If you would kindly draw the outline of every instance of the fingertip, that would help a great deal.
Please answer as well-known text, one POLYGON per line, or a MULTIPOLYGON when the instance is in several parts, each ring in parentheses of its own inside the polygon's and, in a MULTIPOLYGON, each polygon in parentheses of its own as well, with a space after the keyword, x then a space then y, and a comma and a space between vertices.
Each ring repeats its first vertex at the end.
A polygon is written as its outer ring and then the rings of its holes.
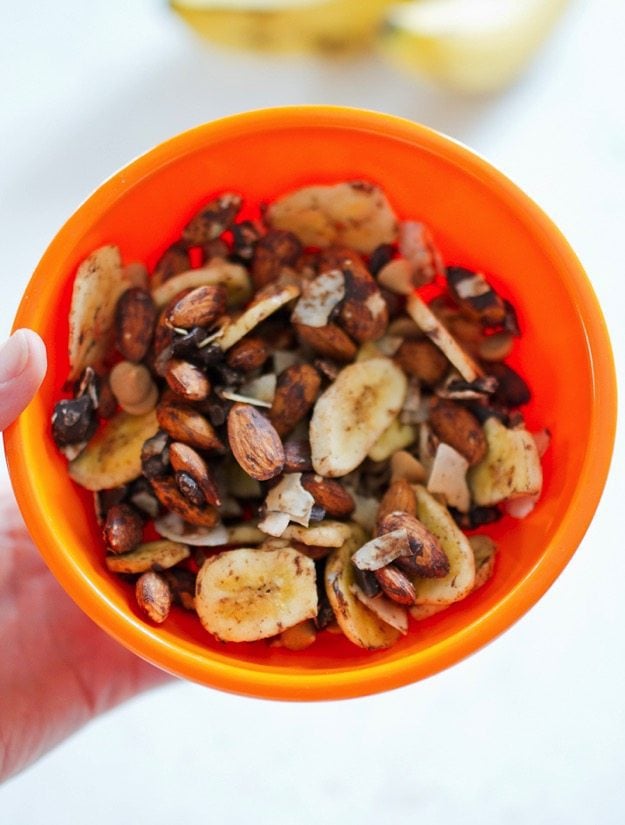
POLYGON ((30 329, 20 329, 15 331, 0 351, 0 430, 6 429, 28 405, 38 390, 46 373, 47 357, 45 345, 39 335, 30 329))

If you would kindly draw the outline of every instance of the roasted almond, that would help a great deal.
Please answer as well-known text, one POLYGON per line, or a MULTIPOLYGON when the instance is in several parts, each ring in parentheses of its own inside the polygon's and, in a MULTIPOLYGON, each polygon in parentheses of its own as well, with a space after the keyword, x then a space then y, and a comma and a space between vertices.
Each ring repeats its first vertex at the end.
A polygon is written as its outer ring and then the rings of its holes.
POLYGON ((451 292, 461 306, 480 320, 484 326, 492 326, 501 324, 505 321, 506 311, 503 301, 489 283, 482 273, 472 271, 462 267, 448 267, 446 273, 447 282, 451 292))
POLYGON ((417 503, 416 496, 411 485, 406 479, 401 478, 392 481, 380 502, 377 519, 380 523, 389 514, 396 511, 404 512, 416 517, 417 513, 417 503))
POLYGON ((343 269, 345 285, 345 297, 340 306, 339 316, 340 324, 351 337, 361 343, 377 340, 385 333, 389 320, 387 305, 375 280, 364 267, 354 262, 347 262, 343 269))
POLYGON ((487 444, 483 430, 477 418, 461 404, 445 399, 434 399, 430 408, 430 426, 439 439, 453 448, 465 458, 471 466, 479 463, 486 454, 487 444))
POLYGON ((141 543, 143 532, 143 520, 137 511, 128 504, 118 503, 109 508, 106 517, 103 528, 103 536, 107 549, 114 553, 126 553, 136 548, 141 543))
MULTIPOLYGON (((406 558, 412 573, 427 578, 438 578, 447 575, 450 568, 449 561, 437 538, 415 517, 405 512, 394 512, 385 516, 376 526, 376 535, 380 536, 398 530, 404 530, 408 538, 411 553, 406 558)), ((401 556, 396 563, 402 561, 401 556)))
POLYGON ((312 464, 310 443, 307 441, 287 441, 284 445, 285 458, 284 473, 295 473, 299 472, 304 473, 311 472, 313 469, 312 464))
POLYGON ((395 360, 407 375, 415 377, 427 385, 432 386, 442 380, 449 367, 449 362, 443 353, 428 339, 404 340, 395 354, 395 360))
POLYGON ((157 418, 160 428, 169 434, 173 440, 183 442, 197 449, 225 453, 225 448, 210 422, 194 408, 186 404, 167 400, 159 402, 156 411, 157 418))
POLYGON ((214 527, 219 521, 219 513, 213 506, 207 506, 199 507, 191 503, 178 488, 176 481, 172 478, 150 480, 152 487, 157 498, 165 508, 177 514, 187 522, 197 526, 214 527))
POLYGON ((351 514, 355 508, 355 502, 351 495, 340 482, 333 479, 327 479, 311 473, 302 475, 301 485, 313 496, 316 504, 323 508, 328 516, 335 518, 344 518, 351 514))
POLYGON ((414 587, 408 578, 403 572, 392 565, 388 565, 373 572, 385 595, 393 601, 403 605, 409 606, 415 604, 416 600, 416 593, 414 587))
POLYGON ((497 387, 492 396, 492 401, 496 404, 500 404, 506 407, 517 407, 528 403, 531 398, 531 393, 529 388, 521 376, 508 365, 502 362, 491 362, 485 367, 488 375, 493 376, 497 381, 497 387))
POLYGON ((155 265, 151 279, 151 288, 154 289, 161 285, 175 275, 188 271, 191 267, 189 255, 186 246, 178 241, 167 248, 155 265))
POLYGON ((208 465, 195 449, 186 444, 179 442, 173 442, 169 447, 169 457, 173 470, 177 473, 186 473, 198 484, 207 502, 215 507, 222 504, 221 498, 215 477, 208 465))
POLYGON ((284 449, 279 435, 270 421, 255 408, 249 404, 235 403, 228 415, 227 427, 229 444, 236 461, 249 476, 260 481, 273 478, 283 471, 285 458, 284 449))
POLYGON ((140 576, 136 583, 135 590, 137 602, 142 611, 153 621, 159 624, 165 621, 169 614, 172 602, 172 594, 169 584, 163 576, 153 571, 148 571, 140 576))
POLYGON ((235 193, 224 193, 214 198, 198 211, 184 228, 182 235, 184 242, 189 246, 199 246, 207 243, 219 237, 223 232, 231 227, 242 205, 242 199, 240 195, 235 193))
POLYGON ((169 311, 167 317, 168 323, 173 327, 185 329, 190 329, 194 327, 201 327, 208 328, 226 311, 227 299, 226 289, 220 284, 200 286, 193 289, 177 301, 169 311))
POLYGON ((157 310, 150 294, 147 290, 138 287, 134 287, 125 291, 120 297, 116 305, 115 318, 116 343, 118 349, 127 360, 134 362, 139 362, 145 357, 151 344, 157 318, 157 310))
POLYGON ((244 372, 251 372, 261 368, 269 356, 270 351, 268 345, 260 337, 246 337, 237 342, 228 352, 226 362, 230 368, 244 372))
POLYGON ((168 364, 165 376, 168 385, 175 394, 188 401, 194 402, 201 401, 207 398, 211 390, 210 382, 202 370, 197 366, 186 361, 177 359, 171 359, 168 364))
POLYGON ((309 364, 295 364, 283 371, 278 377, 275 395, 269 414, 269 418, 280 436, 286 436, 308 412, 314 403, 319 393, 321 385, 321 379, 316 369, 309 364))
POLYGON ((291 268, 295 266, 302 252, 303 247, 299 239, 292 232, 275 229, 270 229, 255 245, 251 268, 252 279, 257 288, 264 286, 278 278, 285 267, 291 268))
POLYGON ((353 361, 357 353, 357 346, 344 331, 335 324, 331 323, 321 327, 312 327, 307 325, 294 323, 294 326, 299 340, 310 347, 316 352, 323 356, 343 363, 353 361))

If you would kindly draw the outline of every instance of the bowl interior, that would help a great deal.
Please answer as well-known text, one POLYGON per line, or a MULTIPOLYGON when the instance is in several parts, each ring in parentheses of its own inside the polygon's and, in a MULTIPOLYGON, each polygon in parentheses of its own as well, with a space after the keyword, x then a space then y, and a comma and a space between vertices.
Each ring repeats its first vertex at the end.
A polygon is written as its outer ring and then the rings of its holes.
POLYGON ((50 357, 50 371, 35 401, 7 435, 7 455, 20 506, 47 563, 79 605, 112 635, 144 657, 180 675, 217 687, 255 695, 288 698, 329 698, 367 693, 419 679, 465 656, 505 629, 542 595, 572 555, 594 511, 607 471, 614 427, 614 393, 609 346, 596 301, 580 267, 564 240, 541 212, 506 179, 462 147, 414 124, 372 113, 324 108, 294 108, 250 113, 200 127, 158 147, 109 180, 71 218, 51 244, 26 291, 15 325, 32 327, 44 337, 50 357), (140 260, 151 266, 197 208, 216 191, 237 190, 254 204, 303 184, 358 178, 373 180, 383 186, 400 217, 421 219, 430 226, 447 262, 482 269, 517 310, 523 333, 509 362, 525 376, 534 394, 525 411, 529 429, 548 427, 554 438, 544 461, 544 495, 532 515, 521 522, 508 518, 485 530, 499 542, 500 552, 494 579, 470 598, 417 626, 392 650, 374 653, 358 649, 341 637, 322 633, 314 646, 301 653, 290 653, 264 644, 225 645, 215 642, 192 616, 178 611, 163 627, 153 627, 139 618, 131 589, 106 572, 90 496, 71 483, 49 435, 49 415, 67 375, 67 320, 73 275, 81 259, 107 242, 119 245, 125 262, 140 260))

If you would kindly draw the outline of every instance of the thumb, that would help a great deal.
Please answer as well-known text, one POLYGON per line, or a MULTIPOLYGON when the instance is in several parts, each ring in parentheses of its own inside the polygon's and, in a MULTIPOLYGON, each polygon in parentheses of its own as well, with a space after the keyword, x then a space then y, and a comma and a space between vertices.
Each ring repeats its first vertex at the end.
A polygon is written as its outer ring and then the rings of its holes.
POLYGON ((37 391, 44 377, 47 364, 45 345, 36 333, 27 329, 19 329, 0 348, 0 430, 3 430, 17 418, 30 402, 37 391))

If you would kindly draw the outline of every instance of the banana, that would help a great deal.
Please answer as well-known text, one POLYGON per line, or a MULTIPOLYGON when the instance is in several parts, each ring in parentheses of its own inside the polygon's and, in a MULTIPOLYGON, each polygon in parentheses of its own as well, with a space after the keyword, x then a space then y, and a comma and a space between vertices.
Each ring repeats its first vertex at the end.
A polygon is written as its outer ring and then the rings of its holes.
POLYGON ((388 0, 285 0, 170 0, 170 5, 193 30, 208 41, 222 45, 264 52, 288 53, 305 52, 331 54, 363 50, 372 42, 388 0))
POLYGON ((283 306, 298 297, 300 293, 300 288, 293 284, 284 284, 272 283, 257 292, 252 303, 238 318, 225 326, 223 330, 223 335, 217 339, 216 343, 224 352, 230 348, 264 320, 283 306))
POLYGON ((509 429, 496 418, 491 416, 484 424, 483 428, 488 447, 486 455, 481 462, 469 470, 468 482, 474 502, 479 506, 491 506, 504 500, 525 496, 535 496, 540 494, 542 486, 542 470, 538 450, 533 436, 523 428, 509 429))
POLYGON ((184 544, 167 540, 158 540, 139 545, 136 549, 126 553, 106 556, 105 561, 109 570, 116 573, 137 574, 152 570, 163 570, 173 567, 181 561, 187 558, 190 554, 189 548, 184 544))
POLYGON ((268 208, 266 218, 270 225, 276 228, 293 232, 305 246, 329 247, 333 245, 350 248, 359 252, 370 253, 380 244, 391 243, 396 240, 398 231, 398 220, 383 191, 375 185, 364 181, 352 181, 331 185, 319 185, 300 188, 277 199, 268 208))
POLYGON ((70 369, 69 380, 74 380, 79 377, 86 366, 98 366, 113 347, 115 309, 120 295, 130 286, 130 282, 125 279, 119 249, 115 246, 109 245, 97 249, 80 264, 74 281, 69 318, 69 340, 68 345, 70 369))
POLYGON ((226 551, 206 560, 197 575, 196 594, 196 609, 203 627, 221 641, 242 642, 253 641, 274 636, 304 620, 314 618, 318 611, 315 566, 312 560, 290 547, 263 551, 248 548, 226 551))
POLYGON ((328 557, 325 569, 325 589, 339 626, 347 638, 357 646, 371 650, 387 648, 393 645, 400 637, 400 631, 387 623, 365 606, 354 592, 354 568, 351 560, 354 552, 366 542, 366 536, 360 527, 353 526, 351 537, 328 557))
POLYGON ((336 477, 346 475, 360 465, 378 439, 386 430, 402 408, 407 390, 407 380, 402 370, 389 358, 377 358, 352 364, 344 368, 330 386, 316 402, 310 424, 310 438, 312 461, 315 472, 325 477, 336 477))
POLYGON ((509 84, 519 75, 551 30, 569 0, 419 0, 390 7, 378 44, 383 54, 399 67, 453 89, 474 93, 493 92, 509 84))
POLYGON ((401 423, 399 418, 395 418, 391 423, 375 442, 368 452, 368 457, 372 460, 377 462, 384 461, 389 458, 398 451, 402 450, 413 443, 417 436, 417 432, 416 428, 410 425, 401 423))
POLYGON ((223 285, 226 289, 229 307, 240 305, 250 298, 252 291, 251 279, 247 271, 243 266, 222 260, 216 260, 209 263, 204 267, 184 272, 170 278, 152 291, 153 300, 159 309, 163 308, 180 293, 185 290, 210 285, 223 285))
POLYGON ((422 485, 413 486, 417 499, 417 517, 438 540, 448 558, 450 565, 450 572, 442 578, 426 578, 414 577, 412 581, 417 595, 416 604, 448 604, 464 598, 473 588, 475 579, 475 564, 473 551, 467 538, 457 526, 446 508, 435 500, 422 485))
POLYGON ((114 488, 129 482, 141 476, 141 450, 145 441, 155 435, 159 428, 155 410, 141 416, 134 416, 122 411, 118 413, 106 423, 104 427, 97 432, 80 455, 69 463, 68 470, 71 478, 83 487, 92 491, 114 488))

